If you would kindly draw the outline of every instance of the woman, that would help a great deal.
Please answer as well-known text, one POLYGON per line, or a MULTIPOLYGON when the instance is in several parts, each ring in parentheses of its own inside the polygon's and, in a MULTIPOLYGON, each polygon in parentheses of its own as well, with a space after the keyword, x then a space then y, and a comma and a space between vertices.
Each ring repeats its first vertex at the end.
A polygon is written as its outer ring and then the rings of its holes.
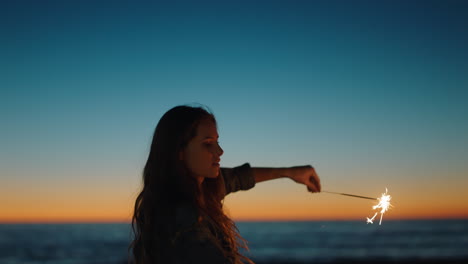
POLYGON ((288 177, 295 181, 306 185, 310 192, 320 192, 319 178, 311 166, 304 166, 288 168, 251 168, 248 163, 236 168, 220 168, 220 162, 223 151, 219 145, 216 121, 214 116, 201 107, 177 106, 165 113, 156 127, 148 159, 143 172, 144 187, 136 200, 132 222, 135 237, 131 245, 135 264, 162 263, 166 264, 177 263, 254 263, 239 253, 239 248, 247 248, 245 241, 240 236, 233 221, 224 214, 222 201, 225 195, 240 190, 248 190, 259 182, 284 177, 288 177))

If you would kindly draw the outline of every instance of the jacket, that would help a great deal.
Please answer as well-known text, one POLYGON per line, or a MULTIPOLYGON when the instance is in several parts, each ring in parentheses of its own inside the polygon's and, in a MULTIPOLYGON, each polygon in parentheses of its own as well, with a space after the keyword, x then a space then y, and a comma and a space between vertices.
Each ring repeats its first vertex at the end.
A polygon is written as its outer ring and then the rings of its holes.
MULTIPOLYGON (((219 248, 215 244, 215 234, 204 221, 199 222, 196 208, 187 204, 183 204, 176 207, 176 225, 178 230, 171 242, 174 254, 174 262, 178 264, 193 264, 197 263, 212 264, 230 264, 233 260, 226 259, 219 248)), ((226 195, 241 190, 247 190, 255 187, 255 181, 250 164, 246 163, 241 166, 233 168, 220 168, 220 176, 224 178, 226 195)))

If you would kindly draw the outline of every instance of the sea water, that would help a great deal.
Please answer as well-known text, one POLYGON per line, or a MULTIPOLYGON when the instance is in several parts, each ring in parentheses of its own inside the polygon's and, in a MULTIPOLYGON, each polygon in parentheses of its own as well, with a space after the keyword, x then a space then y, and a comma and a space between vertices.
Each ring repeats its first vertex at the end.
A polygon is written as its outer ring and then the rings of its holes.
MULTIPOLYGON (((364 221, 322 221, 300 222, 240 222, 236 223, 241 235, 249 242, 250 252, 242 252, 259 263, 330 263, 353 262, 416 262, 420 263, 426 260, 432 263, 461 263, 468 259, 468 220, 383 221, 382 225, 368 224, 364 221)), ((0 264, 120 264, 127 263, 128 247, 132 237, 130 224, 0 224, 0 264)))
POLYGON ((407 262, 427 260, 439 260, 443 262, 453 260, 468 259, 468 220, 446 220, 426 221, 386 221, 381 224, 367 224, 363 221, 344 221, 261 223, 239 223, 238 227, 243 235, 249 242, 251 249, 247 255, 267 263, 276 261, 314 263, 348 262, 352 263, 367 262, 407 262))

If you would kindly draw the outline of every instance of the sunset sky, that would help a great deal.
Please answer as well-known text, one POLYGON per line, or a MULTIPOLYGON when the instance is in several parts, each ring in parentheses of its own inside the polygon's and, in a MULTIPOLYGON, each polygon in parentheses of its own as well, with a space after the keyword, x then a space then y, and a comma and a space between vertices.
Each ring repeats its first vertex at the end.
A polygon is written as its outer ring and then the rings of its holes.
MULTIPOLYGON (((220 163, 225 167, 239 166, 246 162, 258 167, 283 167, 310 164, 316 168, 324 190, 379 197, 387 187, 395 205, 383 219, 446 218, 468 218, 468 1, 217 1, 3 1, 0 5, 0 222, 35 222, 130 221, 135 199, 141 187, 141 173, 147 157, 154 128, 162 115, 175 105, 197 103, 208 106, 217 117, 221 144, 225 152, 220 163)), ((288 178, 258 184, 254 189, 229 195, 225 204, 227 213, 236 220, 303 220, 350 219, 363 220, 373 214, 372 201, 324 193, 312 194, 288 178)))

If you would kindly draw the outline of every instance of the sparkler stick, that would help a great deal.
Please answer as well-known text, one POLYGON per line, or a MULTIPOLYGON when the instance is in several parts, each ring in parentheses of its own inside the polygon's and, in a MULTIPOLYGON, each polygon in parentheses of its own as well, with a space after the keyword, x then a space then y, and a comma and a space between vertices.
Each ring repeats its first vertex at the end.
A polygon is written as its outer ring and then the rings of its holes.
POLYGON ((322 190, 321 192, 333 194, 335 194, 347 196, 359 198, 366 199, 374 200, 378 200, 378 198, 375 198, 363 196, 350 194, 344 193, 332 192, 328 191, 324 191, 322 190))

